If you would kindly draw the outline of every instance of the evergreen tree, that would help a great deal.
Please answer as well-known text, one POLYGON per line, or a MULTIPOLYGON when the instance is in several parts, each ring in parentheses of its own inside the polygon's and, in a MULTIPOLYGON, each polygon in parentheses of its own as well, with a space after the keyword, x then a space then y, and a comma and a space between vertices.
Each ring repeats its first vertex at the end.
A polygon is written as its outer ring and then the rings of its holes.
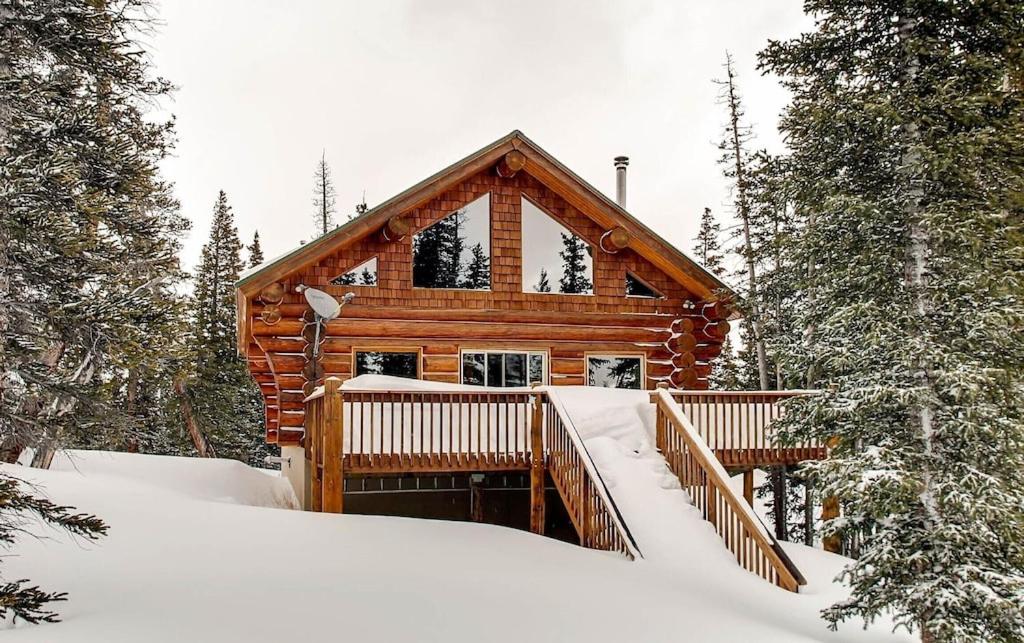
MULTIPOLYGON (((110 448, 126 442, 138 419, 119 402, 128 391, 121 382, 156 382, 152 345, 161 351, 180 302, 175 295, 178 243, 187 225, 158 170, 172 143, 172 124, 152 119, 145 110, 168 94, 169 82, 153 77, 138 34, 149 28, 147 4, 131 0, 87 3, 0 1, 0 302, 0 443, 5 461, 14 461, 25 446, 36 447, 34 465, 46 467, 59 446, 91 442, 110 448)), ((8 477, 0 483, 0 542, 10 547, 21 516, 30 514, 90 538, 103 533, 102 524, 90 516, 77 521, 69 509, 49 506, 8 477)), ((44 603, 61 597, 15 581, 0 584, 0 605, 24 620, 51 620, 44 603)))
POLYGON ((462 284, 462 288, 473 289, 490 289, 490 267, 489 258, 483 250, 481 243, 476 243, 471 250, 471 258, 466 268, 462 284))
POLYGON ((225 193, 221 190, 216 201, 209 241, 204 245, 196 274, 194 298, 195 309, 193 338, 195 353, 193 379, 186 387, 196 423, 204 435, 198 438, 197 450, 204 453, 207 442, 217 456, 234 458, 258 467, 268 452, 263 444, 263 422, 262 399, 251 379, 244 361, 237 357, 235 349, 235 283, 242 268, 241 246, 234 223, 234 218, 225 193))
POLYGON ((371 273, 368 268, 364 268, 360 276, 360 285, 366 285, 371 286, 376 285, 377 278, 375 273, 371 273))
POLYGON ((581 239, 572 234, 561 233, 563 249, 558 253, 562 260, 562 274, 560 278, 560 293, 590 293, 593 287, 588 275, 586 256, 589 248, 581 239))
POLYGON ((888 612, 903 626, 919 628, 924 641, 1007 641, 1024 639, 1024 344, 1013 330, 1024 327, 1024 262, 1021 223, 1024 212, 1024 95, 1011 80, 1024 63, 1024 6, 1019 3, 857 2, 830 0, 805 3, 816 16, 815 30, 796 40, 772 44, 761 56, 766 69, 782 76, 793 98, 781 125, 792 152, 788 161, 795 213, 805 225, 786 248, 805 268, 800 285, 805 301, 796 309, 800 338, 780 353, 823 394, 800 400, 785 417, 791 435, 835 439, 830 458, 812 467, 822 494, 840 497, 844 516, 825 525, 825 534, 859 539, 859 558, 845 570, 853 595, 825 612, 834 623, 857 615, 869 620, 888 612))
POLYGON ((317 236, 325 235, 335 227, 334 216, 336 209, 336 191, 334 186, 330 168, 326 161, 325 152, 318 163, 314 175, 313 201, 314 211, 313 217, 317 236))
POLYGON ((264 255, 261 246, 260 241, 259 232, 255 230, 254 234, 253 241, 247 248, 249 259, 249 266, 250 268, 258 266, 265 261, 264 255))
POLYGON ((541 268, 539 278, 533 288, 535 292, 546 293, 551 292, 551 286, 549 280, 548 274, 545 268, 541 268))
POLYGON ((717 277, 722 277, 725 271, 723 264, 724 258, 721 248, 721 226, 715 220, 710 208, 705 207, 701 217, 700 227, 694 243, 694 251, 702 266, 717 277))
POLYGON ((745 312, 744 323, 749 341, 754 349, 758 371, 759 390, 767 390, 769 386, 767 359, 761 327, 761 310, 758 288, 758 276, 752 231, 752 208, 749 190, 750 173, 748 146, 752 131, 744 122, 745 115, 731 56, 726 53, 726 80, 714 82, 722 87, 720 99, 727 109, 727 122, 720 148, 723 154, 720 160, 727 178, 733 180, 734 207, 741 224, 737 234, 740 238, 739 254, 744 258, 744 274, 747 288, 740 303, 745 312))
MULTIPOLYGON (((75 512, 73 507, 59 506, 34 494, 33 489, 16 478, 5 473, 0 473, 0 547, 10 548, 19 536, 28 533, 31 525, 40 524, 59 528, 75 536, 96 540, 107 532, 108 526, 95 516, 75 512)), ((0 583, 0 622, 16 622, 20 619, 28 623, 53 622, 59 620, 56 614, 46 608, 46 603, 66 601, 66 594, 46 592, 35 586, 29 586, 27 579, 0 583)))

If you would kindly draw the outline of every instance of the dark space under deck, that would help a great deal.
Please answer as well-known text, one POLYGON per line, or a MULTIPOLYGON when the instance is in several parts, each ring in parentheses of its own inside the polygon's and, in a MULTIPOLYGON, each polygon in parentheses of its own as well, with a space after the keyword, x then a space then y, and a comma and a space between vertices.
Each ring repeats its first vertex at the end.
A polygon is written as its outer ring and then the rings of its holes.
MULTIPOLYGON (((345 476, 344 505, 346 513, 474 522, 508 527, 530 531, 530 488, 529 473, 500 472, 496 473, 473 474, 345 476)), ((579 545, 579 538, 552 482, 548 477, 545 488, 546 510, 544 536, 579 545)))

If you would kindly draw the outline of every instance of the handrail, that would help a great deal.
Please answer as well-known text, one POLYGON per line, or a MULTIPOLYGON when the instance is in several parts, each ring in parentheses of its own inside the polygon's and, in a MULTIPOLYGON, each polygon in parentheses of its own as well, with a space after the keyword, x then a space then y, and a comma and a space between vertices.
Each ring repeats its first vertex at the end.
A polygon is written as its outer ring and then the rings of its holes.
POLYGON ((732 490, 727 472, 669 392, 663 389, 659 389, 651 395, 656 405, 656 434, 657 446, 695 505, 712 525, 742 567, 787 590, 797 592, 805 581, 799 571, 746 502, 732 490))
POLYGON ((618 551, 633 560, 643 557, 617 506, 568 413, 555 392, 548 389, 544 428, 544 441, 547 454, 547 468, 577 531, 582 546, 602 550, 618 551))
POLYGON ((779 403, 792 398, 817 394, 817 391, 687 391, 670 391, 670 393, 699 435, 724 466, 731 467, 786 465, 825 457, 827 453, 826 445, 818 440, 810 439, 782 442, 773 427, 785 411, 785 405, 779 403))

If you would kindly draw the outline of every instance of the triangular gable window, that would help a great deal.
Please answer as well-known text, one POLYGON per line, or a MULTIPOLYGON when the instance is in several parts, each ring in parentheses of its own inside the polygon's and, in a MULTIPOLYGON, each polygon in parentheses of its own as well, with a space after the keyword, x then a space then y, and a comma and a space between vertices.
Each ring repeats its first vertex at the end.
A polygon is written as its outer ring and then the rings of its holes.
POLYGON ((417 233, 413 239, 413 286, 420 288, 433 288, 489 290, 491 286, 490 253, 490 194, 488 193, 417 233))
POLYGON ((651 287, 631 273, 627 271, 625 277, 625 288, 627 297, 634 297, 658 299, 663 299, 664 295, 651 287))
POLYGON ((593 271, 592 248, 587 242, 566 228, 527 198, 521 197, 522 224, 523 286, 525 292, 577 294, 593 294, 593 271))
POLYGON ((329 282, 333 285, 352 285, 373 286, 377 286, 377 267, 378 261, 377 257, 373 257, 348 271, 336 277, 329 282))

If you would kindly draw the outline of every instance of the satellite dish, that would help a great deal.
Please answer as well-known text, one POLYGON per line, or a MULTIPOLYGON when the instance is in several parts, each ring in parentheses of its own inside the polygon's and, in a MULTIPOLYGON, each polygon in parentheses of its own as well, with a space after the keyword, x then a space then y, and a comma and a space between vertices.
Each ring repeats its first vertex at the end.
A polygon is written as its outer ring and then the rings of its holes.
POLYGON ((332 320, 338 316, 341 308, 341 304, 326 292, 308 287, 303 290, 303 295, 315 313, 323 320, 332 320))

